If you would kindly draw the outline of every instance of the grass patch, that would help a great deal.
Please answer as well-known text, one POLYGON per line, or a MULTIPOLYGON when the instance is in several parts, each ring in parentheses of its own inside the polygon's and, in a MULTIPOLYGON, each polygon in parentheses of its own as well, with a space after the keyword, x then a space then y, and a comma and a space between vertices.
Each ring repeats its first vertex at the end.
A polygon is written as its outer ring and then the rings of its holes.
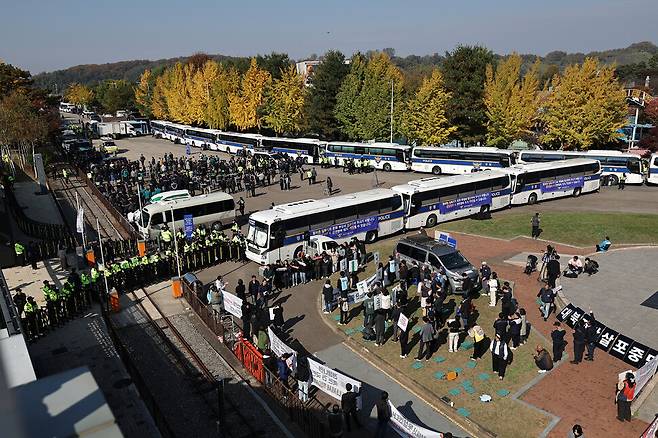
MULTIPOLYGON (((541 216, 542 239, 578 246, 593 246, 602 240, 605 235, 609 236, 613 244, 636 244, 641 243, 658 244, 658 215, 653 214, 566 212, 543 212, 541 216)), ((512 214, 496 215, 490 220, 481 220, 467 219, 441 224, 441 229, 447 231, 461 232, 498 238, 509 239, 518 236, 530 236, 531 227, 530 222, 532 214, 524 213, 510 213, 512 214)))
MULTIPOLYGON (((419 327, 420 311, 415 286, 409 289, 410 303, 407 310, 414 310, 410 320, 410 340, 411 352, 405 360, 399 357, 400 351, 399 344, 392 341, 393 323, 387 323, 387 341, 382 347, 376 347, 373 342, 363 340, 361 329, 363 322, 363 312, 361 304, 351 308, 351 322, 345 326, 337 326, 338 311, 324 317, 351 338, 368 349, 373 359, 385 362, 435 395, 436 399, 447 396, 454 402, 455 408, 474 421, 503 437, 517 437, 538 436, 550 422, 549 418, 538 412, 523 405, 512 399, 512 394, 538 375, 532 356, 535 345, 544 343, 532 330, 528 343, 514 351, 514 361, 508 368, 504 381, 500 381, 491 368, 491 355, 488 351, 475 365, 469 359, 473 349, 461 349, 456 353, 449 353, 443 335, 438 350, 434 352, 430 361, 415 362, 413 357, 417 356, 419 336, 415 330, 419 327), (454 382, 441 379, 447 371, 458 370, 459 376, 454 382), (486 404, 478 399, 483 393, 492 396, 492 401, 486 404), (514 415, 503 416, 500 412, 513 412, 514 415)), ((479 314, 478 323, 483 327, 489 338, 493 336, 492 324, 499 311, 499 307, 488 307, 488 296, 477 298, 474 303, 479 314)), ((380 242, 368 247, 369 251, 380 251, 382 261, 387 259, 395 242, 380 242)), ((369 263, 359 277, 365 279, 375 271, 374 263, 369 263)), ((456 306, 461 300, 459 296, 449 296, 447 302, 453 301, 456 306)), ((462 346, 467 346, 473 340, 467 337, 462 342, 462 346)), ((536 309, 527 309, 530 313, 536 309)))

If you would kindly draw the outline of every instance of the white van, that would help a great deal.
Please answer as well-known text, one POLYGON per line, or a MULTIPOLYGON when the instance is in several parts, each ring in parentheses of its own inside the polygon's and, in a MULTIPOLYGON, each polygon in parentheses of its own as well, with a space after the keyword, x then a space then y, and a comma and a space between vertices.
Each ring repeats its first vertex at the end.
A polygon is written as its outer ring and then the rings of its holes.
POLYGON ((174 226, 176 230, 182 229, 184 225, 184 219, 187 214, 192 216, 195 227, 202 224, 211 226, 215 228, 221 228, 232 223, 235 217, 235 203, 232 196, 223 192, 217 192, 188 198, 150 204, 142 208, 143 224, 138 223, 138 230, 144 236, 149 236, 154 239, 158 236, 165 224, 171 229, 172 225, 172 209, 173 213, 174 226))

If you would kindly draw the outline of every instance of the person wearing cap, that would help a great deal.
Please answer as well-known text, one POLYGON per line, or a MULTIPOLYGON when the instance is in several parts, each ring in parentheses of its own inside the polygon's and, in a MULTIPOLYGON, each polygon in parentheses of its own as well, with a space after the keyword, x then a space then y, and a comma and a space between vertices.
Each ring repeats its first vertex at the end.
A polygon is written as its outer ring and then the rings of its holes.
POLYGON ((631 402, 633 401, 635 393, 635 377, 633 373, 629 372, 625 374, 625 379, 617 384, 616 396, 617 412, 617 419, 620 421, 631 421, 631 402))

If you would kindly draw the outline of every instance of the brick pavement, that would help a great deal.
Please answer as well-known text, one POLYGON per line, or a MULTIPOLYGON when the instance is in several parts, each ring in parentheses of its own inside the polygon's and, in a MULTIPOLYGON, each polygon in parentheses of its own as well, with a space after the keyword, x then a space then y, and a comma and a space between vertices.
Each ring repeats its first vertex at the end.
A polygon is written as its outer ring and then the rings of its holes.
MULTIPOLYGON (((594 362, 584 362, 579 365, 574 365, 567 363, 551 372, 537 384, 530 388, 521 399, 558 416, 562 419, 550 433, 549 437, 565 437, 572 425, 578 423, 583 426, 586 436, 607 437, 639 436, 648 424, 635 418, 631 423, 621 423, 616 420, 616 407, 614 403, 614 388, 617 374, 629 368, 625 363, 599 351, 594 362)), ((553 317, 546 322, 540 317, 536 304, 536 294, 540 286, 537 280, 537 272, 529 276, 523 274, 523 268, 504 262, 522 252, 540 253, 549 242, 524 238, 517 238, 510 241, 456 233, 452 233, 457 239, 459 248, 475 265, 484 259, 501 278, 515 281, 515 294, 520 306, 527 309, 529 322, 546 337, 552 329, 553 317)), ((560 254, 577 254, 590 253, 591 249, 559 245, 554 245, 560 254)), ((566 337, 569 342, 566 352, 572 353, 571 333, 569 329, 566 337)))

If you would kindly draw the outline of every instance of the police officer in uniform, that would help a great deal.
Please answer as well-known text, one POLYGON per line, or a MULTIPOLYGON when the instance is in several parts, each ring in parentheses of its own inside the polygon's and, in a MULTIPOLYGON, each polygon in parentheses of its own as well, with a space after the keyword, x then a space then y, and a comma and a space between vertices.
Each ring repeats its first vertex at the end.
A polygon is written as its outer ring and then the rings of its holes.
POLYGON ((39 337, 39 328, 38 315, 39 309, 37 304, 32 296, 28 296, 27 301, 24 308, 25 317, 27 322, 26 326, 28 330, 27 336, 29 340, 35 339, 39 337))
POLYGON ((44 280, 42 290, 45 298, 48 317, 51 327, 54 327, 55 325, 59 325, 58 310, 58 299, 57 292, 50 285, 48 280, 44 280))

